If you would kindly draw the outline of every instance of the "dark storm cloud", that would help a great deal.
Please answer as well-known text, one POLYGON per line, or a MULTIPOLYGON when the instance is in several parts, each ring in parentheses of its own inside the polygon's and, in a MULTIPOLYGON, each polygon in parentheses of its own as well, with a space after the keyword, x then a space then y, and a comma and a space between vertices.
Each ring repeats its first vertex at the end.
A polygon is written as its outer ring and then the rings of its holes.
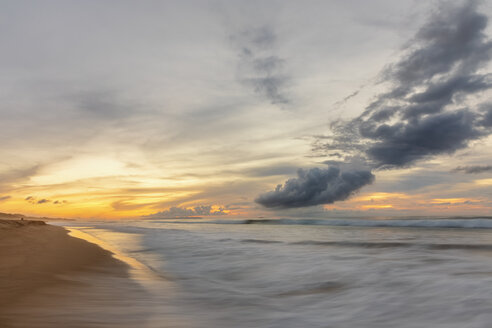
POLYGON ((341 172, 337 167, 330 167, 327 169, 314 168, 309 170, 298 170, 298 177, 287 180, 284 185, 278 185, 275 190, 260 195, 255 201, 264 206, 270 208, 293 208, 325 204, 330 204, 337 201, 341 201, 346 199, 365 185, 370 184, 374 181, 374 175, 368 171, 355 171, 341 172))
MULTIPOLYGON (((332 135, 317 137, 313 151, 317 153, 321 150, 329 154, 343 154, 343 158, 329 159, 326 164, 344 164, 352 158, 357 158, 374 168, 393 168, 409 166, 422 159, 442 154, 450 154, 467 147, 470 142, 491 134, 492 110, 483 110, 484 104, 476 104, 474 108, 467 106, 467 97, 491 89, 491 75, 481 71, 490 60, 492 44, 484 32, 487 25, 487 17, 477 11, 477 1, 466 1, 460 7, 452 3, 441 3, 429 19, 406 45, 400 58, 396 63, 387 66, 381 74, 381 81, 390 85, 389 91, 379 94, 360 116, 348 121, 337 121, 331 124, 332 135)), ((370 171, 349 171, 342 173, 336 168, 300 170, 297 178, 291 179, 273 191, 260 195, 255 201, 266 207, 290 208, 332 203, 336 201, 347 199, 352 193, 373 182, 374 177, 370 171)))
POLYGON ((172 218, 185 217, 204 216, 208 216, 225 215, 223 207, 218 210, 213 210, 211 205, 201 205, 193 208, 172 207, 167 210, 163 211, 145 217, 148 218, 172 218))
POLYGON ((333 136, 326 141, 319 141, 316 147, 331 151, 335 150, 348 154, 362 154, 375 168, 392 168, 409 166, 419 160, 441 154, 450 154, 467 147, 470 142, 491 134, 492 118, 491 111, 479 111, 480 104, 473 107, 467 106, 467 97, 491 89, 491 75, 480 71, 490 60, 492 44, 484 33, 487 23, 487 17, 477 11, 477 1, 467 1, 459 7, 451 3, 441 3, 427 22, 407 44, 399 61, 386 67, 381 74, 382 82, 387 82, 392 86, 390 90, 377 96, 375 101, 367 107, 363 114, 350 121, 339 121, 332 124, 333 136))
POLYGON ((285 104, 289 102, 284 90, 289 78, 283 73, 284 60, 273 53, 276 40, 275 34, 272 28, 268 26, 261 26, 263 27, 247 29, 230 37, 232 41, 239 50, 239 58, 238 77, 241 83, 245 85, 253 88, 254 92, 269 100, 273 104, 285 104))
POLYGON ((476 118, 469 110, 461 110, 460 111, 448 112, 438 114, 424 117, 418 121, 410 121, 405 124, 383 125, 365 135, 376 140, 381 140, 374 143, 367 149, 367 154, 380 166, 401 167, 414 162, 424 157, 446 153, 451 153, 459 149, 466 147, 468 142, 484 135, 484 131, 475 127, 476 118))
POLYGON ((475 174, 487 172, 492 172, 492 165, 473 165, 471 166, 460 166, 456 167, 453 171, 457 172, 461 172, 469 174, 475 174))

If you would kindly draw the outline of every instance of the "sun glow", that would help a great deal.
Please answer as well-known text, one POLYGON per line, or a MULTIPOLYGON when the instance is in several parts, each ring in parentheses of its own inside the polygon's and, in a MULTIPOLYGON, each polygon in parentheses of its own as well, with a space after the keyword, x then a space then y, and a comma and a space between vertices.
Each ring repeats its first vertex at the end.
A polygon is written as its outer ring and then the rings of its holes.
POLYGON ((474 199, 460 198, 435 198, 430 201, 431 204, 451 204, 449 205, 456 204, 469 204, 474 202, 478 202, 479 200, 474 199))
POLYGON ((31 177, 31 183, 38 185, 43 185, 60 184, 84 179, 110 177, 120 175, 128 175, 132 173, 124 164, 114 159, 102 157, 83 157, 79 158, 76 158, 54 164, 47 167, 38 175, 31 177))
POLYGON ((362 209, 384 209, 393 208, 393 205, 389 204, 382 204, 380 205, 361 205, 362 209))
POLYGON ((373 193, 365 195, 355 198, 356 201, 378 201, 382 200, 399 198, 401 199, 405 199, 409 197, 408 195, 401 193, 395 193, 375 192, 377 193, 373 193))

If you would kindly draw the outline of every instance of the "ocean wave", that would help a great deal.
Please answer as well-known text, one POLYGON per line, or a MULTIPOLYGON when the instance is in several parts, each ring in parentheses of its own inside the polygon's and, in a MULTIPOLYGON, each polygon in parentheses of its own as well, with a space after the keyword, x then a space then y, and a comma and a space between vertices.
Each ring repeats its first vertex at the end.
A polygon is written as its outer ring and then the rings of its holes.
POLYGON ((334 226, 373 227, 383 227, 438 228, 454 228, 477 229, 492 229, 492 218, 432 218, 430 219, 251 219, 233 222, 230 220, 227 222, 214 221, 214 223, 222 223, 227 224, 231 223, 244 224, 257 224, 280 225, 311 225, 334 226))
POLYGON ((336 219, 247 219, 243 220, 239 219, 228 219, 210 220, 190 221, 186 220, 150 221, 154 223, 189 224, 236 224, 259 225, 311 225, 328 226, 351 227, 374 227, 429 228, 453 228, 476 229, 492 229, 492 217, 480 217, 458 218, 416 218, 394 219, 374 219, 358 218, 336 219))
MULTIPOLYGON (((243 239, 238 242, 247 243, 270 244, 284 244, 289 245, 312 246, 352 247, 355 248, 424 248, 434 250, 473 250, 492 251, 492 244, 469 244, 447 243, 424 243, 402 242, 376 242, 354 241, 329 241, 305 240, 294 242, 285 242, 277 240, 246 239, 243 239)), ((233 241, 233 239, 222 239, 221 241, 233 241)))
POLYGON ((254 239, 253 239, 242 239, 241 242, 248 243, 254 243, 265 244, 282 243, 281 241, 273 240, 254 239))
POLYGON ((441 244, 437 243, 422 243, 400 242, 361 242, 339 241, 323 241, 305 240, 307 241, 302 241, 290 243, 292 245, 304 245, 327 246, 349 247, 366 248, 416 248, 414 247, 436 250, 473 250, 492 251, 492 244, 459 244, 445 243, 441 244))

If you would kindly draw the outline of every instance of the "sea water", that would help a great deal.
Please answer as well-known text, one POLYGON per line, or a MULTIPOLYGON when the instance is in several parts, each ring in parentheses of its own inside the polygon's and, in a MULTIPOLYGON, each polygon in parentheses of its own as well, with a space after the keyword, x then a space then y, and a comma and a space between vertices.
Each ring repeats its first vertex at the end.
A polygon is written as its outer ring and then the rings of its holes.
POLYGON ((170 327, 167 316, 179 317, 191 327, 297 327, 301 328, 320 327, 426 327, 492 327, 492 218, 374 218, 300 219, 173 219, 106 222, 62 223, 67 227, 81 231, 102 241, 106 247, 142 264, 133 271, 147 271, 152 274, 135 273, 134 278, 151 291, 146 308, 146 324, 141 327, 170 327))

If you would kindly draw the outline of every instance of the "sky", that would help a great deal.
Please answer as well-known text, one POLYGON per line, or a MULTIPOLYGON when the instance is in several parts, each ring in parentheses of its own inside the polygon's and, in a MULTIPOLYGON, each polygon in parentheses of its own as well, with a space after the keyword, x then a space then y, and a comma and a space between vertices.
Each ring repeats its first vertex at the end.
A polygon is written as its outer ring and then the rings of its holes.
POLYGON ((38 216, 81 218, 154 218, 199 216, 238 217, 314 217, 409 215, 492 215, 492 171, 491 34, 492 3, 485 1, 354 0, 350 1, 93 1, 0 1, 0 211, 38 216))

